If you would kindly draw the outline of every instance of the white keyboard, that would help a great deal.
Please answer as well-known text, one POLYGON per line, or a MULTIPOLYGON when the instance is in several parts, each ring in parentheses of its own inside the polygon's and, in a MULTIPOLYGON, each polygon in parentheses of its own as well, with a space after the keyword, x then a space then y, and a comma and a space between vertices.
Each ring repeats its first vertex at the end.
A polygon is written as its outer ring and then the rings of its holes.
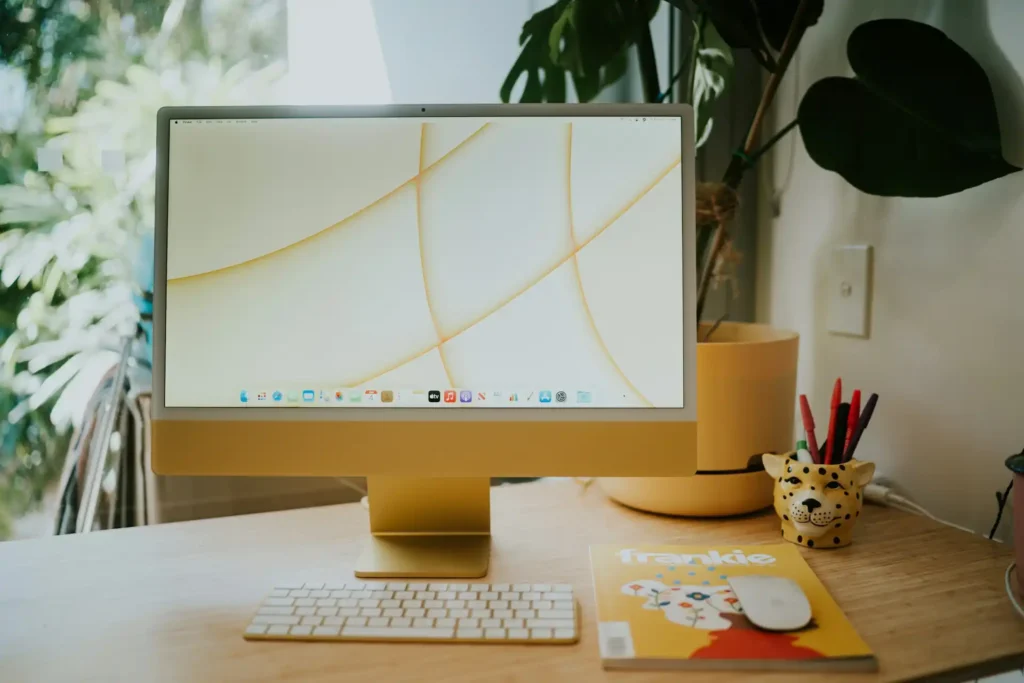
POLYGON ((339 583, 280 584, 266 597, 243 634, 246 639, 386 641, 568 644, 578 642, 579 618, 572 586, 565 584, 501 583, 363 582, 355 581, 339 583))

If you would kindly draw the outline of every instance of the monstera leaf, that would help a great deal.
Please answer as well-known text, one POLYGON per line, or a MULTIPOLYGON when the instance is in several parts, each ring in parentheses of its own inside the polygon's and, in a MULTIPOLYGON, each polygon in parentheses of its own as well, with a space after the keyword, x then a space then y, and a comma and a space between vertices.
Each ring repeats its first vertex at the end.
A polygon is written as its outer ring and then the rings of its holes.
POLYGON ((859 190, 879 196, 935 197, 955 193, 1020 170, 1002 159, 999 127, 993 96, 986 74, 973 58, 938 29, 910 20, 886 19, 864 23, 854 30, 847 43, 848 58, 855 77, 830 77, 811 85, 799 106, 798 122, 809 156, 823 168, 837 172, 859 190))
POLYGON ((571 0, 560 0, 554 4, 537 12, 524 23, 519 42, 522 47, 521 53, 511 68, 502 85, 499 92, 502 102, 510 102, 513 88, 522 75, 526 74, 526 82, 519 102, 565 102, 566 89, 564 68, 552 60, 549 45, 549 37, 556 23, 560 21, 571 0))

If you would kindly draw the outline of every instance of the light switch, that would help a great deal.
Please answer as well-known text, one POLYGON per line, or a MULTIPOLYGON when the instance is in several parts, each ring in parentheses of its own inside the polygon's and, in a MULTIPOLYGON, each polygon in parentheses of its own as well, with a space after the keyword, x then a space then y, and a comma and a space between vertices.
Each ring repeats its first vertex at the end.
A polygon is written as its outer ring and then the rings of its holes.
POLYGON ((829 284, 827 308, 827 328, 830 333, 862 337, 869 337, 869 324, 871 289, 872 247, 867 245, 846 245, 833 248, 829 274, 829 284))

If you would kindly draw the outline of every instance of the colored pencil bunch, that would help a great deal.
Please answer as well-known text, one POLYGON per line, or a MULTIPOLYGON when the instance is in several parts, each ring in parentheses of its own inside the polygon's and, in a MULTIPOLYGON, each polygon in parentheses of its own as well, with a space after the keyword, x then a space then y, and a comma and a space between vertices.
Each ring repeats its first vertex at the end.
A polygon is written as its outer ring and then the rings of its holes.
POLYGON ((815 424, 806 395, 800 395, 800 408, 810 454, 815 464, 839 464, 851 460, 863 432, 866 428, 874 411, 878 398, 878 394, 872 394, 861 411, 861 390, 854 390, 850 403, 842 402, 842 382, 840 377, 834 385, 828 431, 823 456, 819 449, 815 433, 815 424))

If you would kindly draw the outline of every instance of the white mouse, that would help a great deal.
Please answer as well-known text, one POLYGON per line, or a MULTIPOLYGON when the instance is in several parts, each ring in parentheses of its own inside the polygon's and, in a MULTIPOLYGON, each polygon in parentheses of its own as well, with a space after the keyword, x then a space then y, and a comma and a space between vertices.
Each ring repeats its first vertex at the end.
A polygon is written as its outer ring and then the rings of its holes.
POLYGON ((802 629, 810 623, 812 616, 810 604, 803 591, 797 583, 788 578, 764 575, 742 575, 731 577, 728 581, 746 616, 754 625, 762 629, 772 631, 792 631, 802 629))

